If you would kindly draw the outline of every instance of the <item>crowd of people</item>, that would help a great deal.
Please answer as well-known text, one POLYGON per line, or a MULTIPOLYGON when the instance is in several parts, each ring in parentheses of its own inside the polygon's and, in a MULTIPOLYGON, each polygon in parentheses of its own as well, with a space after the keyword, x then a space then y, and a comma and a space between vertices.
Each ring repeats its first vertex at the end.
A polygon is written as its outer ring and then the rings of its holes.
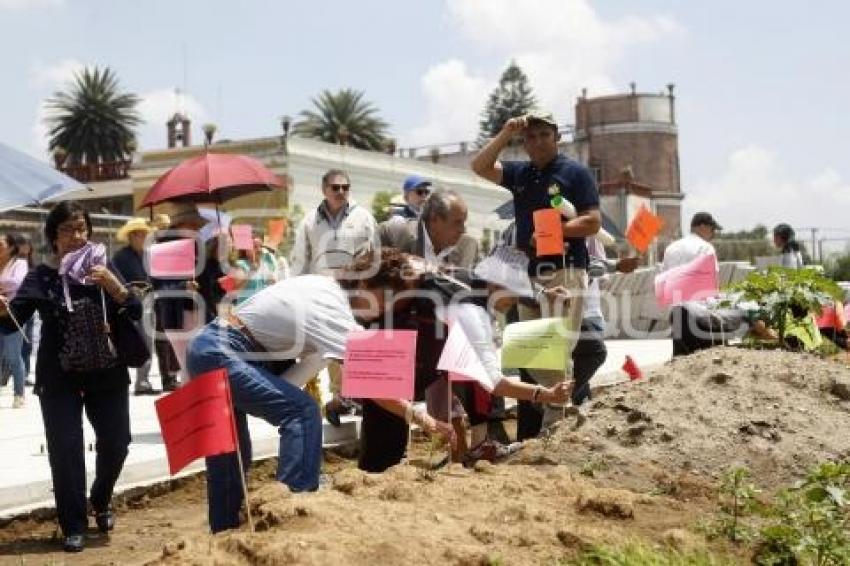
MULTIPOLYGON (((414 174, 404 181, 401 198, 387 221, 378 224, 369 210, 351 200, 352 182, 346 170, 330 169, 321 179, 322 202, 296 226, 290 268, 270 241, 258 235, 251 250, 233 250, 226 230, 189 203, 178 204, 170 216, 131 219, 117 233, 124 245, 110 260, 93 240, 90 216, 77 202, 60 202, 48 214, 43 231, 49 248, 48 261, 33 266, 30 242, 10 235, 0 238, 0 322, 3 365, 14 379, 15 406, 23 405, 33 314, 42 320, 33 391, 40 399, 59 522, 66 551, 82 551, 90 514, 102 533, 115 527, 111 496, 131 443, 128 395, 159 393, 148 377, 155 356, 165 392, 180 387, 181 375, 189 379, 218 368, 227 369, 243 465, 234 453, 206 458, 210 529, 214 532, 239 527, 243 477, 252 459, 246 415, 258 417, 281 431, 277 479, 295 492, 319 489, 323 416, 338 426, 340 415, 355 409, 362 414, 359 468, 378 473, 404 460, 411 423, 448 443, 453 461, 471 463, 480 458, 496 460, 514 449, 499 426, 499 397, 519 399, 518 439, 534 437, 571 411, 582 411, 591 395, 590 379, 607 358, 600 295, 609 273, 634 271, 640 260, 636 257, 609 259, 597 235, 601 226, 598 191, 590 170, 558 152, 559 129, 551 114, 536 113, 511 120, 475 157, 471 167, 479 175, 512 193, 516 222, 486 255, 466 232, 468 208, 460 194, 414 174), (349 399, 342 397, 341 368, 349 332, 365 328, 416 330, 415 402, 386 399, 349 399), (561 316, 576 339, 564 339, 566 371, 521 370, 519 378, 503 374, 497 350, 496 318, 520 321, 561 316), (201 260, 195 278, 152 278, 144 254, 151 243, 193 237, 201 260), (451 324, 461 325, 486 372, 486 381, 453 383, 436 367, 451 324), (563 251, 549 255, 537 254, 533 212, 550 207, 557 197, 569 202, 577 214, 562 217, 563 251), (153 332, 144 335, 155 355, 137 366, 131 382, 122 333, 145 318, 153 332), (83 411, 95 431, 97 456, 94 482, 87 497, 82 420, 83 411), (332 399, 322 408, 305 389, 327 366, 332 399), (201 325, 181 360, 166 333, 191 329, 193 319, 201 325), (528 161, 500 161, 499 154, 518 135, 529 157, 528 161)), ((699 254, 714 253, 710 241, 721 226, 707 213, 695 215, 689 235, 667 248, 662 269, 680 266, 699 254)), ((789 264, 802 262, 789 227, 778 226, 774 236, 789 264)))

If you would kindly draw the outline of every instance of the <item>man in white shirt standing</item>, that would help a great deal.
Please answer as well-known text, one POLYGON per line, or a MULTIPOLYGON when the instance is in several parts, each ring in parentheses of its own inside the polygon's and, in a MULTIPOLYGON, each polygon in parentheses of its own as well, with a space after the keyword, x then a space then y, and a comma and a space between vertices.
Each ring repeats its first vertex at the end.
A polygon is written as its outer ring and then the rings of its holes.
POLYGON ((330 169, 322 178, 322 190, 324 198, 318 207, 308 213, 297 228, 291 270, 292 275, 313 274, 333 275, 334 271, 348 265, 354 258, 377 248, 377 223, 369 210, 350 201, 351 182, 347 173, 339 169, 330 169))
POLYGON ((716 255, 715 248, 710 242, 722 228, 718 222, 708 212, 697 212, 691 220, 691 233, 682 238, 671 243, 665 250, 660 271, 663 272, 678 266, 685 265, 701 255, 716 255))

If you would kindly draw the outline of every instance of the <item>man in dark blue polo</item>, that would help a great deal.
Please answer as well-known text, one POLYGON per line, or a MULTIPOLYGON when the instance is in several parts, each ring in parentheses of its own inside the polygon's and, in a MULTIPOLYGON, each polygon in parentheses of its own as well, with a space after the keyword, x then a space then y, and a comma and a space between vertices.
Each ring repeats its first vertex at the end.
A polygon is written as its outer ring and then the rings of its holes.
MULTIPOLYGON (((561 285, 575 292, 562 315, 569 320, 569 328, 577 330, 580 326, 583 307, 582 293, 587 284, 588 255, 585 238, 597 233, 601 225, 598 190, 592 174, 586 167, 558 153, 559 134, 557 124, 550 113, 533 113, 525 116, 508 120, 502 129, 480 152, 472 162, 472 169, 480 176, 502 186, 513 193, 516 219, 516 246, 529 255, 529 274, 534 282, 546 287, 561 285), (562 215, 562 229, 565 242, 564 253, 560 255, 536 255, 533 217, 534 211, 552 207, 553 196, 567 200, 575 209, 577 216, 571 219, 562 215), (529 161, 498 161, 499 154, 517 134, 523 137, 523 146, 529 157, 529 161)), ((532 377, 542 385, 549 386, 564 379, 562 372, 546 370, 531 370, 532 377)), ((543 313, 538 306, 520 305, 519 312, 521 321, 553 315, 544 303, 543 313)), ((548 426, 562 414, 561 407, 548 407, 544 416, 544 426, 548 426)), ((576 336, 569 340, 567 360, 570 360, 576 336)), ((571 364, 567 369, 567 376, 572 376, 571 364)))

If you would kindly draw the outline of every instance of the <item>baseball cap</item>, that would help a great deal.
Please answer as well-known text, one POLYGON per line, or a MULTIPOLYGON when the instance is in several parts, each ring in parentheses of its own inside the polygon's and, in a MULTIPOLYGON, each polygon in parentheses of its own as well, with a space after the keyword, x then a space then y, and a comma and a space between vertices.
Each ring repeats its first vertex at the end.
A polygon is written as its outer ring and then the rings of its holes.
POLYGON ((718 231, 722 231, 723 229, 721 225, 716 221, 710 213, 704 212, 698 212, 692 217, 691 224, 691 228, 702 225, 710 226, 711 227, 718 231))
POLYGON ((406 177, 403 183, 403 187, 404 193, 418 188, 422 186, 430 186, 433 184, 429 180, 421 176, 417 175, 411 175, 406 177))
POLYGON ((558 125, 552 113, 547 111, 537 110, 538 111, 533 111, 527 114, 526 118, 529 123, 537 122, 541 122, 552 127, 557 129, 558 125))

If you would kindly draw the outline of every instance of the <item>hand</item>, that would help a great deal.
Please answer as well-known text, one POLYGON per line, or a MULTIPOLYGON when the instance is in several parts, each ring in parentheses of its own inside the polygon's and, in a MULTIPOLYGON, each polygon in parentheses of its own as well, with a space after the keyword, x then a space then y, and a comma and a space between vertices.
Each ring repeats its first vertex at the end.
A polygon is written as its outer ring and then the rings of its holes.
POLYGON ((634 271, 638 266, 640 259, 639 257, 628 257, 619 259, 616 265, 616 271, 624 273, 630 273, 634 271))
POLYGON ((572 382, 568 382, 561 382, 545 390, 546 402, 561 404, 569 400, 572 392, 572 382))
POLYGON ((535 248, 536 250, 536 234, 534 231, 531 235, 529 243, 531 248, 535 248))
POLYGON ((510 132, 512 134, 517 134, 521 132, 526 128, 527 124, 527 120, 526 116, 521 116, 523 117, 518 117, 509 119, 504 125, 502 130, 506 132, 510 132))
POLYGON ((0 295, 0 317, 4 317, 8 315, 9 311, 8 307, 9 301, 5 295, 0 295))
POLYGON ((123 288, 122 284, 109 269, 101 265, 97 265, 92 268, 88 275, 89 279, 95 284, 101 287, 111 295, 116 295, 120 294, 123 288))
POLYGON ((560 285, 549 288, 543 290, 543 295, 547 298, 551 300, 556 300, 567 301, 572 298, 572 292, 563 286, 560 285))
POLYGON ((200 289, 200 285, 194 280, 190 280, 192 281, 187 281, 185 285, 187 291, 192 291, 196 292, 200 289))
POLYGON ((450 424, 440 421, 438 421, 429 415, 421 412, 419 420, 419 424, 426 433, 430 436, 438 435, 444 438, 450 445, 453 451, 455 450, 457 445, 457 440, 454 428, 450 424))

